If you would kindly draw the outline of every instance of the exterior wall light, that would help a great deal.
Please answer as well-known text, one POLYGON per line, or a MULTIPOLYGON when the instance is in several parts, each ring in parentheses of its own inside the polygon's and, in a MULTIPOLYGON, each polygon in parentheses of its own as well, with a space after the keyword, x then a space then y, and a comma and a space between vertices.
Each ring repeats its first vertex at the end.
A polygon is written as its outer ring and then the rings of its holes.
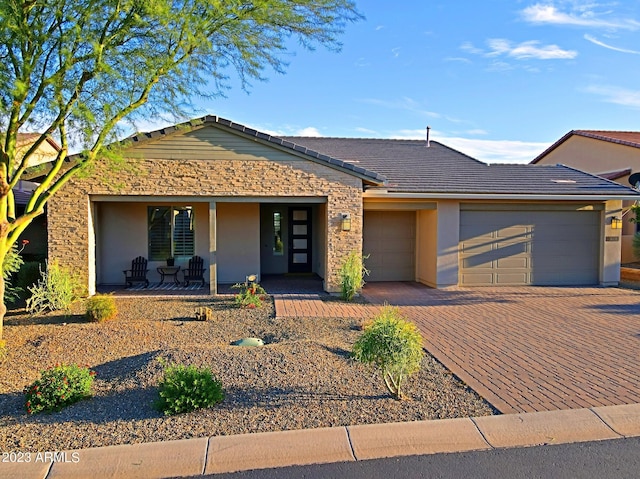
POLYGON ((622 229, 622 219, 618 217, 612 217, 611 220, 611 228, 614 229, 622 229))
POLYGON ((341 216, 341 225, 342 231, 350 231, 351 229, 351 217, 350 213, 342 213, 341 216))

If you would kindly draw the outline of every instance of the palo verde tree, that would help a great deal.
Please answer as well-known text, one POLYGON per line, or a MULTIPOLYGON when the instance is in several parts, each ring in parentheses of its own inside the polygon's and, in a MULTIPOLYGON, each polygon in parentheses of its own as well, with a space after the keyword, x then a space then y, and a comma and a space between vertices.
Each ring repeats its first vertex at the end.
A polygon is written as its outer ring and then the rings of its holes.
MULTIPOLYGON (((114 141, 128 124, 143 116, 155 118, 168 112, 183 118, 190 112, 193 97, 218 97, 228 88, 230 75, 238 75, 244 88, 253 80, 260 80, 266 71, 284 72, 287 64, 284 58, 294 39, 309 50, 319 45, 336 51, 340 49, 339 37, 348 23, 361 18, 352 0, 0 0, 0 264, 11 246, 32 220, 43 213, 45 204, 68 180, 99 158, 117 158, 114 141), (56 140, 61 148, 54 161, 48 165, 23 214, 17 215, 11 188, 29 173, 29 160, 48 137, 56 140), (26 151, 17 148, 19 133, 36 131, 41 134, 26 151), (70 151, 76 151, 71 162, 67 161, 70 151)), ((7 309, 3 304, 0 308, 0 341, 2 337, 2 320, 7 309)), ((5 290, 0 274, 0 298, 5 290)))

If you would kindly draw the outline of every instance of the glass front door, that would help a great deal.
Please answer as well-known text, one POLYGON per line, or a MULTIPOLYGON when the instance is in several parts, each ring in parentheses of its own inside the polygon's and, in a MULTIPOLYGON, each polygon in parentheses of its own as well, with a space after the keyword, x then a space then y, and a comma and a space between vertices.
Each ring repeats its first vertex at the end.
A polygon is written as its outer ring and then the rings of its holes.
POLYGON ((311 217, 311 208, 307 207, 291 207, 289 210, 289 220, 288 231, 289 235, 288 248, 288 269, 290 273, 312 272, 312 263, 311 228, 312 224, 311 217))

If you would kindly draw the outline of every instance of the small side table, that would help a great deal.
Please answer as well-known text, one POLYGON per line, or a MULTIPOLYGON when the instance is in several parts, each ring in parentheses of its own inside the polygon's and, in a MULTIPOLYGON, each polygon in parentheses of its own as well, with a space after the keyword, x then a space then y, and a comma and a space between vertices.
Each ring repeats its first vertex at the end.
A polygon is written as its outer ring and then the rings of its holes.
POLYGON ((180 266, 164 266, 157 268, 157 272, 161 275, 161 279, 160 284, 164 284, 165 276, 173 277, 174 283, 179 286, 179 282, 177 276, 180 270, 180 266))

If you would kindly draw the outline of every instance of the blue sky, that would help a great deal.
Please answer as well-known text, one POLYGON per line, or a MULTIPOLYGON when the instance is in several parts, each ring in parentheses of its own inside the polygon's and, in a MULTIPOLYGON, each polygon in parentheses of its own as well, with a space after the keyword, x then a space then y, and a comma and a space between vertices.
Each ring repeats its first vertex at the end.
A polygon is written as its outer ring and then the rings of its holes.
POLYGON ((285 75, 267 72, 268 81, 254 83, 247 94, 235 82, 226 97, 199 104, 201 113, 215 114, 272 134, 424 139, 426 125, 431 126, 431 138, 486 162, 526 163, 571 129, 637 130, 640 113, 640 1, 609 2, 561 1, 548 2, 487 0, 481 1, 365 0, 356 3, 367 19, 348 26, 342 38, 343 50, 338 54, 319 48, 313 53, 296 46, 285 75))

